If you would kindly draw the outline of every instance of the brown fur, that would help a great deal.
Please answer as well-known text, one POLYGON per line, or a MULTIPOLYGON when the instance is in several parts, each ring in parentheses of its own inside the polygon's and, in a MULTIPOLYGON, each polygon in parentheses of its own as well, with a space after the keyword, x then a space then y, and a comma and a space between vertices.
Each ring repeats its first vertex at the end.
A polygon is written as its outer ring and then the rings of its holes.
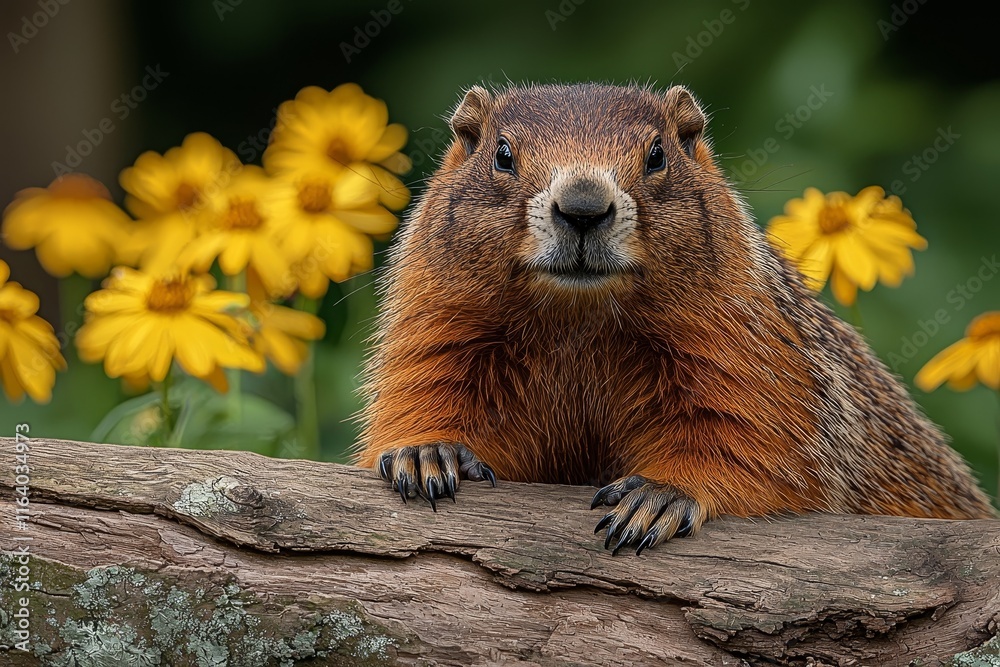
POLYGON ((675 486, 703 505, 709 516, 821 511, 955 518, 991 517, 995 514, 967 467, 856 332, 816 299, 767 241, 717 167, 703 132, 704 117, 687 91, 676 86, 664 94, 643 88, 591 85, 512 87, 495 94, 473 88, 452 119, 457 137, 408 222, 393 253, 377 344, 368 368, 368 405, 358 464, 373 467, 382 453, 407 445, 463 442, 504 480, 597 485, 633 473, 675 486), (554 167, 576 164, 614 170, 618 183, 637 203, 638 226, 628 248, 634 264, 629 271, 583 291, 555 289, 528 268, 527 201, 549 187, 554 167), (492 155, 499 135, 509 138, 519 169, 516 179, 492 170, 492 155), (668 164, 664 172, 645 177, 643 166, 650 137, 661 134, 668 164))

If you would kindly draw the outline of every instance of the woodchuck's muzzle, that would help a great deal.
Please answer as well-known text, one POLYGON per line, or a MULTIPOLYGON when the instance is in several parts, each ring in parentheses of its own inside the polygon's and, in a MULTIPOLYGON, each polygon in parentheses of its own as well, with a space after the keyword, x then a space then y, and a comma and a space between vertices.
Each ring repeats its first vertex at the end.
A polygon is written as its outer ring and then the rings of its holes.
POLYGON ((616 217, 612 191, 602 182, 590 178, 582 177, 567 182, 555 192, 552 202, 552 216, 553 220, 572 229, 581 234, 611 222, 616 217))

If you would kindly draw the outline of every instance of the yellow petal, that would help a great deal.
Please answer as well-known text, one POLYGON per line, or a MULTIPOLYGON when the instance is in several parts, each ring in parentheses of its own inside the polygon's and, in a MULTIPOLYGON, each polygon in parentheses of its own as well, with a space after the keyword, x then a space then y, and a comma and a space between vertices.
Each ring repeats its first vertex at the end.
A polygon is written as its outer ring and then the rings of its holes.
POLYGON ((797 259, 798 268, 804 277, 807 286, 817 291, 821 289, 829 278, 833 264, 833 247, 829 239, 825 237, 819 237, 805 251, 801 257, 797 259))
POLYGON ((246 294, 223 290, 216 290, 211 292, 200 294, 194 297, 192 301, 191 308, 192 312, 199 314, 204 314, 207 312, 234 311, 244 309, 249 305, 249 298, 246 294))
POLYGON ((351 169, 342 172, 335 180, 332 196, 332 208, 336 210, 343 209, 349 209, 366 207, 376 203, 379 193, 378 185, 369 169, 358 171, 351 169))
POLYGON ((878 269, 872 252, 856 234, 844 234, 838 236, 835 246, 834 262, 844 275, 843 276, 865 290, 869 290, 875 285, 878 275, 878 269))
POLYGON ((16 329, 17 334, 25 338, 28 342, 36 347, 46 355, 57 369, 62 369, 66 366, 65 361, 62 357, 60 343, 56 337, 53 328, 49 323, 37 316, 34 316, 18 323, 16 329))
POLYGON ((399 210, 405 207, 410 197, 410 191, 397 176, 380 166, 360 162, 350 165, 350 169, 364 178, 376 188, 380 202, 391 210, 399 210))
POLYGON ((908 264, 901 264, 883 260, 878 260, 879 277, 879 281, 889 287, 898 287, 902 282, 904 276, 912 273, 913 269, 912 259, 908 264))
POLYGON ((132 167, 125 168, 119 175, 119 183, 128 194, 125 201, 127 208, 136 216, 142 218, 152 216, 175 209, 175 194, 178 183, 173 168, 165 158, 154 151, 147 151, 138 156, 132 167))
POLYGON ((32 248, 48 235, 50 227, 50 222, 45 214, 46 208, 51 202, 44 189, 38 188, 31 188, 18 192, 14 201, 5 208, 3 216, 3 243, 14 250, 22 250, 32 248))
MULTIPOLYGON (((225 235, 213 233, 201 236, 187 245, 177 258, 176 263, 183 268, 198 272, 207 272, 214 261, 225 248, 227 239, 225 235)), ((232 275, 239 271, 234 271, 232 275)))
POLYGON ((300 270, 297 275, 299 291, 305 296, 312 299, 318 299, 323 297, 329 289, 329 279, 320 269, 317 261, 307 259, 312 268, 308 270, 300 270))
POLYGON ((947 382, 948 387, 956 391, 966 391, 974 387, 978 381, 976 372, 974 371, 962 376, 957 376, 949 379, 947 382))
POLYGON ((298 372, 308 353, 308 348, 306 344, 289 336, 285 335, 279 331, 273 329, 261 331, 258 336, 258 350, 267 356, 278 369, 287 375, 294 375, 298 372))
POLYGON ((1000 337, 994 336, 979 343, 979 356, 976 368, 977 375, 980 381, 986 386, 995 391, 1000 389, 1000 337))
POLYGON ((835 266, 832 271, 830 283, 832 292, 836 300, 840 303, 846 306, 852 306, 856 300, 857 292, 857 287, 855 283, 847 277, 839 267, 835 266))
POLYGON ((322 338, 325 332, 325 325, 323 320, 311 314, 293 309, 272 304, 265 304, 267 315, 267 328, 272 328, 295 337, 308 340, 316 340, 322 338))
POLYGON ((977 316, 971 321, 966 330, 966 335, 971 338, 978 339, 996 335, 1000 335, 1000 311, 990 311, 977 316))
POLYGON ((924 391, 932 391, 951 378, 964 378, 971 372, 975 371, 977 362, 976 347, 969 339, 963 338, 945 349, 932 358, 917 374, 914 381, 917 386, 924 391))
POLYGON ((36 294, 23 288, 19 283, 9 283, 0 287, 0 311, 5 311, 18 319, 30 317, 37 312, 39 305, 39 300, 36 294))
POLYGON ((146 271, 153 274, 162 273, 177 262, 183 250, 196 236, 196 227, 193 216, 178 212, 162 216, 136 232, 133 242, 141 246, 138 264, 146 271))
POLYGON ((220 350, 224 350, 227 346, 236 344, 214 327, 198 318, 183 314, 170 323, 170 333, 175 345, 177 361, 184 371, 193 376, 198 377, 207 375, 215 368, 220 350))
POLYGON ((169 329, 161 325, 150 339, 150 343, 153 347, 147 365, 147 372, 150 379, 156 382, 162 382, 165 378, 171 367, 175 351, 175 342, 169 334, 169 329))
POLYGON ((219 141, 207 133, 201 132, 196 132, 188 135, 184 138, 180 149, 175 148, 168 151, 166 158, 174 160, 174 167, 181 176, 182 180, 187 180, 193 185, 203 186, 215 180, 224 168, 237 160, 235 154, 223 147, 219 141))
POLYGON ((135 375, 147 371, 156 348, 156 342, 150 340, 154 332, 159 339, 159 318, 150 318, 136 317, 131 319, 130 325, 119 333, 120 334, 110 341, 104 359, 106 373, 111 377, 120 377, 126 375, 135 375))
POLYGON ((227 235, 228 243, 219 256, 219 266, 224 274, 231 276, 235 275, 245 270, 250 260, 250 256, 253 245, 253 237, 248 233, 235 233, 227 235))
POLYGON ((112 315, 101 317, 92 318, 83 325, 76 334, 75 341, 81 359, 86 362, 96 362, 103 359, 111 342, 129 328, 134 321, 134 317, 112 315))
POLYGON ((94 237, 60 233, 51 235, 36 247, 36 253, 39 261, 48 273, 57 277, 65 277, 75 272, 92 279, 100 278, 107 274, 112 264, 114 253, 113 247, 94 237))
POLYGON ((123 388, 127 394, 136 395, 147 393, 150 388, 150 376, 143 374, 127 376, 122 377, 123 388))
POLYGON ((123 314, 137 314, 146 311, 143 297, 135 294, 105 289, 93 293, 87 296, 84 302, 86 310, 90 313, 98 315, 123 314))
POLYGON ((779 216, 772 219, 768 226, 767 233, 771 243, 787 257, 798 260, 815 241, 821 236, 815 226, 798 218, 779 216))
POLYGON ((4 392, 9 400, 14 403, 20 402, 23 398, 24 394, 24 389, 14 369, 12 357, 8 356, 4 356, 0 358, 0 379, 2 381, 4 392))
POLYGON ((888 222, 876 219, 872 219, 864 229, 864 237, 870 242, 876 243, 882 247, 894 247, 911 248, 922 250, 927 247, 927 241, 913 230, 893 222, 888 222))
POLYGON ((862 215, 866 215, 871 211, 875 209, 876 205, 883 201, 885 194, 883 189, 878 186, 868 186, 860 191, 853 199, 851 203, 852 207, 862 215))
POLYGON ((336 212, 337 218, 357 230, 367 234, 376 235, 385 234, 394 230, 397 224, 397 217, 381 206, 374 206, 363 209, 341 210, 336 212))
POLYGON ((228 368, 240 368, 256 372, 264 371, 264 361, 251 348, 204 321, 195 317, 178 318, 173 328, 173 333, 177 348, 177 359, 186 372, 196 377, 203 377, 209 374, 216 365, 228 368))
POLYGON ((208 374, 200 377, 201 380, 207 383, 220 393, 224 394, 228 392, 229 387, 228 383, 228 379, 223 369, 217 366, 208 374))
POLYGON ((408 172, 412 169, 412 160, 405 154, 397 152, 377 163, 390 171, 397 174, 404 174, 408 172))
POLYGON ((14 334, 13 326, 2 318, 0 318, 0 359, 3 359, 7 352, 8 342, 14 334))
POLYGON ((276 242, 270 242, 263 240, 253 245, 252 266, 259 276, 263 285, 270 295, 282 295, 290 292, 290 283, 294 282, 287 259, 280 251, 276 242))
MULTIPOLYGON (((295 263, 305 258, 315 247, 318 223, 312 222, 292 226, 282 238, 280 247, 286 258, 291 263, 295 263)), ((332 215, 324 213, 320 215, 328 220, 332 219, 332 215)))
POLYGON ((402 148, 406 144, 407 138, 407 130, 402 124, 390 124, 386 128, 379 140, 369 151, 365 158, 368 161, 377 163, 387 159, 402 148))
POLYGON ((21 336, 14 335, 9 341, 7 354, 5 358, 10 363, 18 382, 27 394, 35 401, 39 403, 47 403, 51 398, 51 393, 55 380, 55 368, 50 358, 39 349, 21 336))

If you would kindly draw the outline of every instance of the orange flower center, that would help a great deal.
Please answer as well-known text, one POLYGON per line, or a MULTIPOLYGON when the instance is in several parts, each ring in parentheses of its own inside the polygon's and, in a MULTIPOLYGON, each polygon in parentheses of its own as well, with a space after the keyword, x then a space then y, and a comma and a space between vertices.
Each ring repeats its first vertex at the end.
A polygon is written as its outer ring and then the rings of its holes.
POLYGON ((304 210, 310 213, 318 213, 328 209, 332 201, 332 194, 329 185, 322 183, 306 183, 298 190, 298 198, 299 206, 304 210))
POLYGON ((974 339, 983 339, 994 336, 1000 336, 1000 312, 989 312, 976 317, 969 325, 966 332, 968 337, 974 339))
POLYGON ((339 137, 332 138, 327 146, 326 153, 329 158, 340 165, 346 165, 352 162, 349 146, 339 137))
POLYGON ((829 235, 834 234, 843 230, 850 225, 850 220, 844 207, 839 205, 831 205, 827 204, 818 214, 818 220, 821 231, 825 234, 829 235))
POLYGON ((264 221, 259 212, 255 201, 251 200, 231 200, 228 209, 223 217, 223 227, 230 229, 255 229, 261 226, 264 221))
POLYGON ((175 193, 175 198, 177 206, 180 210, 188 210, 194 207, 200 200, 200 194, 198 189, 186 182, 181 182, 175 193))
POLYGON ((147 298, 147 306, 151 311, 168 312, 174 312, 184 310, 188 307, 194 295, 194 290, 191 282, 183 278, 173 278, 158 281, 154 284, 147 298))

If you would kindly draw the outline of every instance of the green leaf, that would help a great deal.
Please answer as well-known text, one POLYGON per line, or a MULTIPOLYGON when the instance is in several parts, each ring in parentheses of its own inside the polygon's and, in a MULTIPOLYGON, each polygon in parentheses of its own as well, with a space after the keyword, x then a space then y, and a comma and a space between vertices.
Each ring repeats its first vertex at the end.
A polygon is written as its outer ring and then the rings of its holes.
POLYGON ((90 439, 95 442, 111 442, 119 444, 148 444, 137 437, 142 431, 137 431, 134 427, 135 418, 141 413, 153 407, 159 416, 159 394, 152 392, 128 400, 118 405, 108 412, 91 434, 90 439))
POLYGON ((294 418, 286 411, 267 400, 251 394, 243 394, 238 398, 239 410, 233 410, 233 398, 219 394, 207 386, 204 391, 194 392, 186 398, 178 419, 178 432, 173 444, 184 448, 252 451, 265 455, 274 456, 287 449, 294 434, 294 418))
POLYGON ((230 396, 220 394, 201 381, 188 378, 171 387, 169 400, 177 412, 176 424, 172 433, 168 432, 162 418, 160 394, 153 392, 126 401, 113 408, 102 420, 91 436, 94 441, 145 446, 167 446, 200 449, 246 450, 272 456, 294 451, 294 418, 288 412, 269 401, 253 394, 241 394, 236 401, 230 396))

